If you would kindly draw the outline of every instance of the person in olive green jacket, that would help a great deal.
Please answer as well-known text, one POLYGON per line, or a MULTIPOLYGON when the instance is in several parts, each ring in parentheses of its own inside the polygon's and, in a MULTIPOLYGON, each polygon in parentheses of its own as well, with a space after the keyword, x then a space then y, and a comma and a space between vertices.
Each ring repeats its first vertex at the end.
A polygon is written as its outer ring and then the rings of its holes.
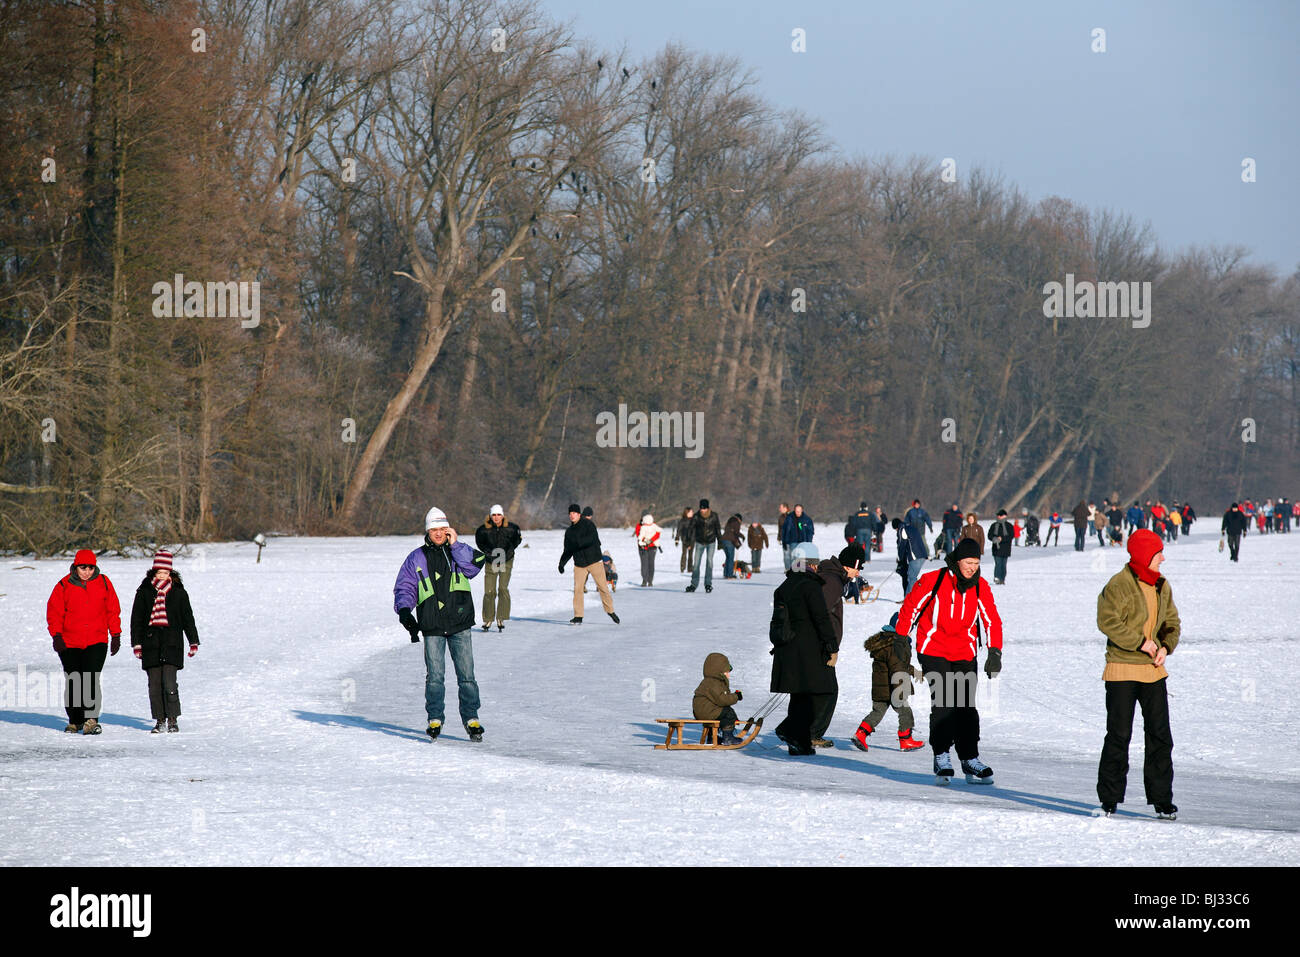
POLYGON ((1097 791, 1103 812, 1109 816, 1124 799, 1128 767, 1128 755, 1135 705, 1142 706, 1145 739, 1144 782, 1146 799, 1161 817, 1173 818, 1178 810, 1172 802, 1172 739, 1167 698, 1165 660, 1178 644, 1181 627, 1169 582, 1157 571, 1164 558, 1161 537, 1149 530, 1134 530, 1128 541, 1129 563, 1110 579, 1098 598, 1097 625, 1106 638, 1106 665, 1102 676, 1106 690, 1107 729, 1099 765, 1097 791))
POLYGON ((734 732, 737 716, 731 706, 739 702, 743 697, 740 689, 732 693, 729 683, 731 664, 725 655, 715 652, 707 655, 703 668, 704 678, 695 691, 693 701, 693 715, 698 720, 719 720, 719 744, 739 744, 734 732))

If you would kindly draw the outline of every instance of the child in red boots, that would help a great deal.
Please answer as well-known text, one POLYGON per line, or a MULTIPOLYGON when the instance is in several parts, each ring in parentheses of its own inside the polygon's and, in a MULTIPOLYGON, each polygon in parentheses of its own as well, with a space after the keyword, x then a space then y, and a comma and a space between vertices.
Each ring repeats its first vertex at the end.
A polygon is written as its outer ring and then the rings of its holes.
POLYGON ((922 674, 911 666, 911 643, 909 638, 897 634, 895 628, 899 616, 895 612, 889 623, 863 643, 873 660, 872 675, 872 694, 873 710, 862 722, 852 738, 853 745, 863 752, 868 750, 867 737, 877 728, 887 709, 892 706, 898 714, 899 728, 898 734, 900 749, 905 751, 923 748, 924 742, 912 737, 913 715, 908 700, 913 690, 911 678, 922 679, 922 674))

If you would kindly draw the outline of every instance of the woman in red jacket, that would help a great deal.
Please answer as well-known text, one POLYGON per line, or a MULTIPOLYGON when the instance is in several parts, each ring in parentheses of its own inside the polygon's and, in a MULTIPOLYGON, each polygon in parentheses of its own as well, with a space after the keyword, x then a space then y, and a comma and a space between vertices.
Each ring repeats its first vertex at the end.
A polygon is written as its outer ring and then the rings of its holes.
POLYGON ((991 680, 1001 669, 1002 626, 991 589, 981 588, 978 543, 963 538, 946 559, 946 567, 922 575, 909 592, 900 611, 897 632, 903 637, 915 630, 915 648, 931 692, 930 744, 933 750, 936 783, 946 785, 954 774, 948 752, 954 743, 968 784, 993 784, 993 770, 978 759, 979 717, 975 704, 977 672, 977 648, 987 640, 988 648, 985 672, 991 680))
POLYGON ((110 648, 108 642, 111 634, 111 654, 116 655, 120 649, 121 630, 119 601, 111 582, 99 569, 93 551, 85 549, 77 551, 69 574, 57 583, 47 603, 47 624, 55 652, 59 654, 66 679, 65 705, 69 722, 63 731, 68 733, 101 734, 98 719, 101 704, 100 675, 110 648))

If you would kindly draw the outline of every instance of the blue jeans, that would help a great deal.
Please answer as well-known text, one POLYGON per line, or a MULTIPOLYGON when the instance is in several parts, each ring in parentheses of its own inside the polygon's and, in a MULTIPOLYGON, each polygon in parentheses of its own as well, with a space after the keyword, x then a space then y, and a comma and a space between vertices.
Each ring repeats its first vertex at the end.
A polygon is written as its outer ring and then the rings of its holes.
POLYGON ((905 594, 916 583, 923 571, 926 559, 922 558, 913 559, 908 562, 908 580, 905 594))
POLYGON ((1002 556, 994 555, 994 578, 997 580, 1005 581, 1006 575, 1008 556, 1002 556))
POLYGON ((702 544, 698 542, 695 546, 694 559, 694 568, 691 581, 692 588, 698 586, 702 564, 704 567, 705 587, 711 587, 713 566, 712 565, 716 543, 702 544))
POLYGON ((444 721, 445 687, 445 650, 450 647, 452 663, 457 676, 459 713, 463 724, 477 718, 480 704, 479 690, 474 676, 471 629, 467 629, 449 637, 436 635, 424 637, 426 670, 425 701, 428 719, 444 721))
POLYGON ((723 572, 724 578, 735 578, 735 546, 728 541, 723 541, 721 545, 725 558, 724 570, 723 572))

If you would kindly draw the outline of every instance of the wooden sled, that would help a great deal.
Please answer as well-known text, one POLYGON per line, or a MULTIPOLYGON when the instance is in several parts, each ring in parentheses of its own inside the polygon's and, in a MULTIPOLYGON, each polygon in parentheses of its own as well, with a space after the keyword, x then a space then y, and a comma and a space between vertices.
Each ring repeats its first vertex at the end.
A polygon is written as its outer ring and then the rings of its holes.
POLYGON ((655 749, 681 750, 734 750, 743 747, 755 739, 762 725, 762 718, 747 721, 740 733, 743 739, 736 745, 725 745, 717 743, 719 721, 699 719, 655 719, 659 723, 668 724, 668 731, 664 743, 654 745, 655 749), (682 743, 682 733, 684 725, 701 725, 700 744, 682 743), (677 738, 674 742, 674 732, 677 738))

